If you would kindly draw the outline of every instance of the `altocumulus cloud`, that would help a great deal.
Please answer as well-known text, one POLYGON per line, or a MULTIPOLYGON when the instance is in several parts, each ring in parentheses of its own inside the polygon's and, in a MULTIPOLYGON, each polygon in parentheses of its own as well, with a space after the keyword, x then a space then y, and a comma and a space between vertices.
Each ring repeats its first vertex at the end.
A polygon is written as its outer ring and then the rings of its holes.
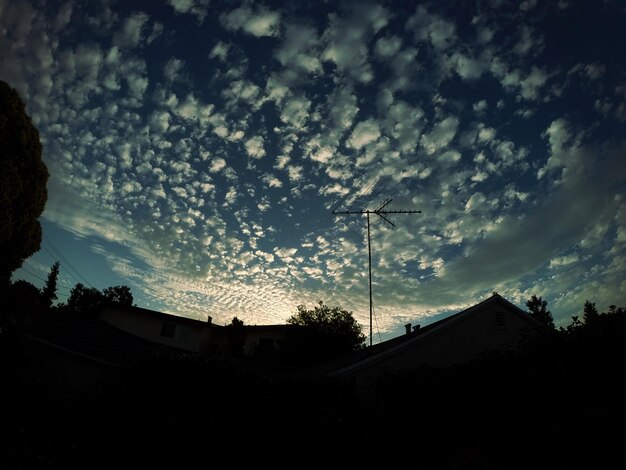
MULTIPOLYGON (((624 13, 610 2, 592 6, 599 21, 585 43, 569 25, 589 17, 589 6, 559 1, 552 4, 495 2, 489 10, 459 2, 458 8, 444 8, 436 1, 400 6, 390 1, 344 4, 306 2, 293 6, 246 2, 215 5, 203 0, 169 0, 163 4, 104 3, 97 9, 75 3, 0 2, 0 77, 19 89, 40 132, 51 177, 43 227, 64 231, 93 254, 90 264, 101 263, 134 288, 145 305, 199 318, 210 313, 216 321, 227 321, 235 315, 250 323, 284 322, 298 304, 323 300, 352 309, 363 324, 367 323, 367 261, 361 220, 334 220, 327 210, 344 196, 357 193, 380 179, 362 199, 393 197, 392 207, 420 208, 424 214, 396 219, 395 230, 374 227, 372 243, 375 305, 381 332, 391 332, 406 322, 475 303, 494 289, 520 303, 535 292, 547 298, 558 321, 566 321, 588 297, 602 305, 626 303, 626 234, 624 142, 626 87, 614 60, 623 56, 612 38, 624 31, 624 13), (593 47, 593 61, 583 51, 593 47)), ((32 261, 43 270, 50 264, 43 253, 32 261)), ((344 205, 363 206, 350 195, 344 205)))

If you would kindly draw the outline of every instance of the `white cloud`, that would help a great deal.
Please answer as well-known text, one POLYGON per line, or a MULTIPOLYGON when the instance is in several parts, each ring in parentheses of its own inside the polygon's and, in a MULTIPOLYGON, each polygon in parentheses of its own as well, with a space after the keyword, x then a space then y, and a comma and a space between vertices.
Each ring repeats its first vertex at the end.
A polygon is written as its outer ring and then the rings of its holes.
POLYGON ((135 13, 125 19, 120 30, 113 36, 113 44, 121 49, 137 47, 140 44, 142 35, 142 30, 148 20, 148 15, 142 12, 143 13, 135 13))
POLYGON ((189 14, 194 15, 197 19, 199 23, 202 23, 207 14, 207 9, 209 4, 209 0, 167 0, 168 4, 173 7, 174 11, 178 14, 189 14))
POLYGON ((313 27, 302 25, 290 24, 286 26, 285 38, 276 55, 277 60, 285 67, 306 73, 316 73, 321 71, 321 63, 318 56, 319 39, 317 33, 313 27))
POLYGON ((254 158, 259 159, 265 156, 266 154, 264 147, 264 140, 262 136, 255 136, 245 141, 245 147, 246 151, 249 156, 254 158))
POLYGON ((332 159, 334 154, 334 150, 328 146, 323 146, 325 147, 318 148, 315 152, 311 152, 310 158, 314 161, 321 163, 329 163, 332 159))
POLYGON ((479 143, 488 142, 494 139, 496 134, 496 130, 494 128, 488 127, 484 127, 479 130, 477 137, 477 139, 479 143))
POLYGON ((234 30, 242 30, 257 37, 270 36, 275 36, 279 34, 280 18, 280 13, 275 11, 271 11, 265 8, 259 8, 254 11, 249 6, 243 6, 233 10, 227 14, 223 14, 220 18, 223 24, 227 29, 234 30))
POLYGON ((537 2, 537 0, 524 0, 519 4, 519 9, 522 11, 528 11, 532 9, 536 6, 537 2))
POLYGON ((465 205, 465 211, 470 212, 475 210, 483 205, 486 201, 486 197, 482 193, 478 192, 472 195, 465 205))
POLYGON ((368 119, 368 120, 359 122, 355 127, 350 137, 347 142, 349 146, 357 150, 359 150, 365 146, 374 142, 381 136, 380 128, 377 121, 373 119, 368 119))
POLYGON ((272 188, 279 188, 283 186, 283 182, 273 175, 267 174, 262 177, 263 182, 269 187, 272 188))
POLYGON ((276 247, 274 250, 275 255, 282 259, 283 261, 288 263, 289 262, 293 261, 293 257, 296 253, 298 250, 295 248, 280 248, 276 247))
POLYGON ((458 74, 462 78, 466 80, 474 80, 480 78, 480 77, 486 69, 486 65, 482 60, 465 55, 459 52, 454 52, 449 59, 451 66, 458 74))
POLYGON ((226 194, 224 198, 224 205, 227 206, 233 205, 238 196, 238 194, 237 189, 233 186, 234 187, 230 187, 226 194))
POLYGON ((549 265, 550 268, 555 268, 569 265, 578 261, 579 261, 578 255, 574 253, 566 256, 557 257, 550 260, 549 265))
POLYGON ((330 110, 330 115, 336 129, 340 134, 346 131, 352 126, 359 109, 357 105, 357 99, 351 87, 341 87, 336 89, 332 96, 329 98, 330 110))
POLYGON ((214 157, 209 168, 209 172, 214 173, 216 173, 220 171, 224 168, 226 167, 226 162, 223 158, 219 157, 214 157))
POLYGON ((229 50, 230 50, 230 46, 222 41, 218 41, 212 49, 209 55, 210 58, 217 58, 223 62, 225 62, 228 56, 229 50))
POLYGON ((298 97, 293 97, 285 101, 281 111, 281 120, 286 123, 297 128, 302 128, 308 119, 311 103, 312 102, 302 95, 298 97))
POLYGON ((536 100, 539 96, 539 91, 546 82, 549 76, 545 71, 535 66, 533 66, 531 71, 528 76, 519 82, 519 85, 521 89, 521 95, 524 99, 531 100, 536 100))
POLYGON ((457 163, 461 158, 461 153, 456 150, 450 150, 443 152, 438 158, 438 160, 449 164, 457 163))
POLYGON ((587 64, 584 69, 586 73, 590 80, 596 80, 602 78, 605 74, 606 70, 606 66, 603 64, 591 63, 593 64, 587 64))
POLYGON ((335 14, 330 14, 330 25, 324 34, 323 38, 327 45, 322 55, 322 60, 334 63, 339 73, 350 77, 359 82, 368 83, 373 79, 373 70, 368 61, 368 48, 367 43, 372 36, 388 23, 389 13, 385 8, 379 5, 372 5, 367 8, 354 8, 350 10, 347 17, 341 18, 335 14))
POLYGON ((175 81, 178 77, 179 73, 182 69, 184 65, 183 60, 172 58, 168 60, 163 68, 163 73, 165 77, 168 81, 175 81))
POLYGON ((538 177, 541 178, 549 171, 564 166, 567 156, 564 150, 566 145, 572 140, 572 136, 569 130, 569 126, 566 120, 561 118, 552 122, 544 134, 548 139, 550 147, 550 155, 544 167, 541 168, 538 172, 538 177))
POLYGON ((450 116, 438 122, 427 135, 423 135, 421 141, 426 151, 430 155, 444 148, 452 141, 456 134, 459 123, 458 117, 450 116))
POLYGON ((298 182, 302 180, 303 179, 304 169, 302 166, 294 165, 289 165, 287 168, 289 180, 293 183, 298 182))
POLYGON ((519 39, 513 48, 513 52, 521 56, 524 56, 530 53, 538 53, 543 47, 543 38, 528 25, 522 25, 519 30, 519 39))
POLYGON ((416 12, 407 20, 406 29, 413 32, 416 40, 421 41, 428 40, 433 47, 437 50, 442 51, 448 48, 456 42, 456 27, 450 22, 436 14, 430 14, 424 6, 420 5, 416 8, 416 12))
POLYGON ((402 40, 397 36, 389 36, 385 37, 382 37, 377 40, 374 49, 376 56, 382 59, 387 59, 395 55, 400 49, 402 45, 402 40))

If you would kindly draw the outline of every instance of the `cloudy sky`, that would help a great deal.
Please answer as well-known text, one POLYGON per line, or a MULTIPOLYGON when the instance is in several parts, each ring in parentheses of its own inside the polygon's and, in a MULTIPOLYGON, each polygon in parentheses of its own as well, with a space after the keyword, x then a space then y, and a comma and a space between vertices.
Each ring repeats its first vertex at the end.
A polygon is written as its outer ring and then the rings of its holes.
POLYGON ((391 197, 390 209, 422 209, 422 215, 395 215, 393 231, 379 223, 372 229, 375 329, 383 337, 399 332, 406 321, 423 322, 482 300, 495 291, 520 305, 533 293, 544 296, 557 320, 565 323, 589 298, 604 310, 611 304, 626 305, 626 51, 626 5, 621 1, 555 1, 293 2, 229 2, 206 0, 59 2, 55 1, 0 0, 0 77, 18 89, 40 133, 50 174, 48 202, 42 220, 45 236, 43 247, 15 275, 41 285, 52 262, 61 260, 61 300, 77 281, 100 288, 119 283, 130 284, 139 305, 198 318, 210 315, 221 324, 236 315, 247 323, 283 323, 299 304, 321 300, 350 309, 365 326, 368 322, 367 250, 362 217, 334 218, 331 208, 369 209, 391 197))

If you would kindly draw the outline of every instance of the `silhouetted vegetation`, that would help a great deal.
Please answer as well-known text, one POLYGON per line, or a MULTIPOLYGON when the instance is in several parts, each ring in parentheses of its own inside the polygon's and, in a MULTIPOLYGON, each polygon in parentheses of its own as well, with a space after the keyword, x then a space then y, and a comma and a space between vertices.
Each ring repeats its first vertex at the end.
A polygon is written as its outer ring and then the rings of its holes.
POLYGON ((595 303, 591 303, 591 302, 587 300, 584 305, 583 310, 583 317, 585 324, 589 325, 593 325, 599 318, 599 314, 596 308, 595 303))
MULTIPOLYGON (((620 374, 626 354, 626 310, 612 306, 605 312, 595 311, 589 322, 577 321, 592 304, 586 301, 575 321, 516 352, 492 353, 472 363, 440 369, 426 367, 381 376, 369 387, 350 380, 319 376, 304 368, 283 367, 227 358, 205 358, 176 352, 146 355, 121 368, 96 367, 104 379, 87 390, 72 390, 77 374, 68 374, 69 388, 62 389, 43 379, 50 350, 14 336, 0 335, 0 360, 8 406, 1 422, 10 435, 0 442, 0 456, 8 468, 42 465, 73 466, 97 457, 100 465, 114 465, 118 462, 186 466, 206 456, 207 447, 236 456, 238 463, 257 461, 271 451, 307 457, 307 464, 318 458, 348 459, 353 464, 415 460, 415 467, 437 469, 569 467, 609 468, 621 450, 621 434, 613 430, 626 418, 626 406, 622 400, 626 389, 620 374)), ((38 292, 22 281, 14 288, 39 300, 38 292)), ((241 321, 232 321, 232 328, 242 327, 241 321)))
POLYGON ((133 302, 133 297, 129 287, 121 285, 106 288, 102 291, 92 287, 86 287, 81 283, 77 283, 72 289, 66 305, 61 305, 59 309, 63 312, 79 316, 97 316, 101 305, 106 302, 116 302, 121 304, 130 306, 133 302))
POLYGON ((102 290, 103 297, 106 302, 113 302, 128 306, 133 306, 133 296, 131 292, 130 287, 123 285, 119 285, 117 286, 108 287, 102 290))
POLYGON ((41 227, 37 219, 43 211, 47 198, 46 182, 48 178, 48 171, 42 159, 42 149, 38 132, 25 110, 25 105, 14 88, 0 80, 0 159, 2 166, 0 173, 0 284, 6 286, 12 272, 21 266, 24 260, 39 249, 42 235, 41 227))
MULTIPOLYGON (((376 443, 382 448, 392 448, 401 436, 391 431, 406 422, 414 426, 411 436, 423 451, 420 461, 425 468, 534 468, 538 466, 561 468, 588 466, 595 468, 610 468, 621 450, 621 435, 613 431, 615 425, 626 419, 626 405, 622 402, 626 387, 619 372, 623 368, 626 355, 626 310, 612 306, 606 313, 591 314, 591 322, 580 322, 576 315, 572 324, 527 344, 521 351, 490 354, 473 363, 442 369, 424 367, 417 370, 384 375, 377 383, 372 428, 388 430, 376 443)), ((586 301, 584 311, 590 311, 590 303, 586 301)))
POLYGON ((242 357, 244 354, 244 347, 246 339, 246 332, 244 326, 244 322, 236 317, 233 317, 231 322, 228 326, 227 324, 228 332, 229 350, 231 355, 235 357, 242 357))
POLYGON ((42 307, 49 310, 52 307, 53 301, 57 299, 57 294, 56 296, 58 278, 60 266, 59 262, 57 260, 52 266, 49 274, 45 284, 41 292, 41 301, 42 307))
POLYGON ((526 302, 526 306, 528 307, 530 316, 540 323, 550 328, 555 328, 551 312, 547 308, 547 302, 540 297, 535 296, 537 295, 532 295, 531 299, 526 302))
POLYGON ((366 339, 361 331, 361 327, 350 312, 343 309, 338 306, 330 307, 321 301, 312 309, 308 309, 303 305, 297 306, 297 313, 289 318, 286 322, 297 327, 292 333, 292 338, 289 342, 287 352, 291 356, 305 362, 323 362, 344 355, 362 348, 366 339))

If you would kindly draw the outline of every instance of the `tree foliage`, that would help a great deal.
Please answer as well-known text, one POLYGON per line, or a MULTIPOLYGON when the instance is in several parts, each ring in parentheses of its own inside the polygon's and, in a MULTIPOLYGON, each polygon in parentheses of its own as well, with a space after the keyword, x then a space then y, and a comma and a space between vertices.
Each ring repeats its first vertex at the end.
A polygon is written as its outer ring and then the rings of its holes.
POLYGON ((360 326, 353 316, 352 312, 347 311, 338 306, 330 307, 321 301, 312 309, 308 309, 303 305, 298 305, 296 314, 290 317, 286 322, 297 327, 295 331, 296 338, 293 344, 301 355, 313 361, 319 361, 331 359, 357 350, 363 347, 365 339, 360 326))
POLYGON ((550 311, 547 308, 547 302, 540 297, 535 296, 537 295, 532 295, 531 299, 529 299, 526 303, 530 315, 536 320, 546 326, 550 328, 555 328, 553 318, 550 311))
POLYGON ((130 287, 123 285, 119 285, 106 288, 102 291, 104 300, 110 302, 114 302, 129 306, 132 306, 133 302, 133 296, 130 290, 130 287))
POLYGON ((76 314, 80 316, 97 314, 99 307, 106 302, 115 302, 130 306, 133 302, 133 296, 128 286, 120 285, 106 288, 101 291, 92 287, 90 288, 85 286, 81 283, 77 283, 72 289, 64 310, 72 314, 76 314))
POLYGON ((53 301, 57 299, 56 290, 57 292, 57 284, 60 266, 59 262, 57 260, 52 266, 45 284, 41 292, 41 303, 44 308, 49 309, 51 308, 53 301))
POLYGON ((242 357, 244 353, 244 349, 246 338, 246 331, 244 327, 244 321, 239 319, 235 316, 232 320, 230 324, 226 326, 229 344, 230 353, 235 357, 242 357))
POLYGON ((583 317, 585 324, 590 325, 597 321, 599 314, 596 307, 596 304, 586 300, 583 309, 583 317))
POLYGON ((42 158, 42 149, 38 132, 25 110, 25 105, 16 91, 4 81, 0 81, 0 159, 2 166, 0 173, 0 282, 7 282, 12 272, 21 266, 24 260, 40 248, 41 238, 41 227, 37 219, 43 211, 47 198, 46 184, 49 175, 42 158))
POLYGON ((70 295, 67 302, 67 307, 71 312, 79 314, 87 314, 94 313, 96 309, 104 300, 104 296, 98 289, 85 287, 82 283, 77 283, 70 292, 70 295))

